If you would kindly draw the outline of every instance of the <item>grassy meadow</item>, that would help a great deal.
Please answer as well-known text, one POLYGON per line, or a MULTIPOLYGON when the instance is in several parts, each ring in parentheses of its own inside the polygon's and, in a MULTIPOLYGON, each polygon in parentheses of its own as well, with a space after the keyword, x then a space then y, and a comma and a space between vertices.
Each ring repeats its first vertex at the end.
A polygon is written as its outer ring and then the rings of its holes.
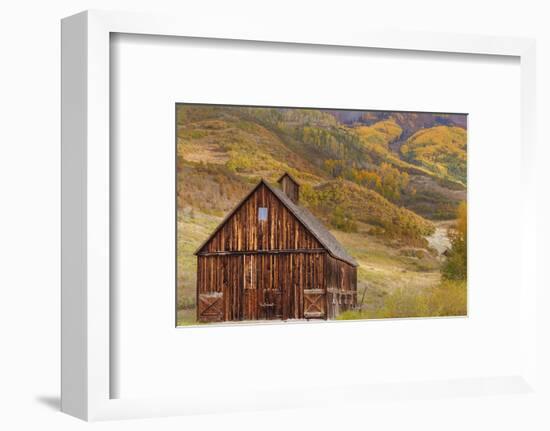
POLYGON ((308 208, 332 233, 342 245, 358 262, 358 308, 340 315, 338 319, 383 318, 466 315, 466 137, 465 116, 451 115, 356 111, 351 115, 345 111, 208 106, 204 105, 177 105, 177 229, 178 233, 177 288, 178 325, 196 324, 195 317, 196 250, 230 211, 262 177, 273 184, 283 172, 288 172, 300 182, 300 204, 308 208))

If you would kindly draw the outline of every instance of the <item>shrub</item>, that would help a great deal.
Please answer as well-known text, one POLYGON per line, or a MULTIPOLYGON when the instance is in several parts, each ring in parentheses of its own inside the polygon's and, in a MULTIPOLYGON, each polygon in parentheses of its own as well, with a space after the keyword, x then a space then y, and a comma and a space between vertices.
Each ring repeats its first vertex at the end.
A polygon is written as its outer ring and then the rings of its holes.
POLYGON ((251 170, 253 166, 253 162, 251 158, 250 158, 245 155, 239 154, 235 154, 237 155, 232 155, 231 159, 226 164, 227 168, 231 171, 241 173, 246 172, 251 170))
POLYGON ((342 208, 336 207, 333 212, 332 218, 331 219, 331 223, 335 228, 345 232, 357 232, 358 228, 356 222, 349 213, 345 212, 342 208))

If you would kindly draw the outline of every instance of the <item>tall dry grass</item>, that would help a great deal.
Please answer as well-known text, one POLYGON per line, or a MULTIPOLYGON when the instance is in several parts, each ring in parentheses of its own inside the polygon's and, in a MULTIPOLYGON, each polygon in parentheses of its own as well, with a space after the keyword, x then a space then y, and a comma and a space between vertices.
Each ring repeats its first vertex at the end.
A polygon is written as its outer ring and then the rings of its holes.
POLYGON ((338 316, 339 320, 375 319, 388 318, 426 317, 449 316, 463 316, 467 315, 467 285, 465 280, 446 280, 437 286, 432 288, 427 289, 420 293, 416 291, 409 290, 402 288, 396 290, 385 298, 383 306, 378 310, 369 312, 365 311, 351 311, 345 312, 338 316))

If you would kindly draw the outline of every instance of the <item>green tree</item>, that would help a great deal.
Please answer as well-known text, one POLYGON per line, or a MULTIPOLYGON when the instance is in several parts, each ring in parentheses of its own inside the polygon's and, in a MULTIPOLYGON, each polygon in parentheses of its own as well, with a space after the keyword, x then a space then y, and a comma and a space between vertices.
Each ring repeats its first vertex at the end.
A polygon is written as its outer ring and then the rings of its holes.
POLYGON ((442 274, 445 279, 452 280, 466 280, 467 276, 467 203, 462 201, 457 210, 457 221, 455 229, 450 230, 449 234, 451 241, 451 248, 448 254, 447 259, 442 269, 442 274))

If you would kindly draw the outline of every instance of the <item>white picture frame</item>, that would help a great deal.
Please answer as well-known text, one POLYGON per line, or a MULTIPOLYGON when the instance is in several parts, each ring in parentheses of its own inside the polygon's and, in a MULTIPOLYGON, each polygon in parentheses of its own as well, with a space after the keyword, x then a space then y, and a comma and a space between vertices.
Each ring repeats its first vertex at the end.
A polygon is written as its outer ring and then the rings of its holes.
MULTIPOLYGON (((531 392, 538 390, 540 370, 536 366, 536 344, 548 331, 537 326, 537 305, 536 250, 536 194, 534 165, 536 145, 535 123, 536 113, 535 42, 530 39, 464 35, 414 33, 383 31, 340 34, 282 29, 278 25, 235 29, 229 24, 212 28, 189 18, 118 12, 87 11, 64 19, 62 23, 62 353, 62 411, 85 420, 100 420, 272 408, 276 394, 266 395, 262 400, 254 395, 204 405, 204 400, 175 398, 111 399, 110 352, 117 347, 110 335, 110 181, 110 85, 109 81, 110 35, 115 33, 271 42, 338 47, 359 47, 414 51, 512 56, 520 59, 521 74, 522 222, 522 286, 520 302, 521 312, 521 353, 523 374, 499 378, 484 378, 425 384, 407 384, 400 389, 402 399, 435 398, 456 395, 481 395, 497 393, 531 392)), ((276 404, 276 408, 319 405, 329 399, 322 389, 306 387, 298 396, 289 396, 276 404)), ((396 386, 378 385, 371 388, 347 388, 342 399, 391 398, 396 386)))

